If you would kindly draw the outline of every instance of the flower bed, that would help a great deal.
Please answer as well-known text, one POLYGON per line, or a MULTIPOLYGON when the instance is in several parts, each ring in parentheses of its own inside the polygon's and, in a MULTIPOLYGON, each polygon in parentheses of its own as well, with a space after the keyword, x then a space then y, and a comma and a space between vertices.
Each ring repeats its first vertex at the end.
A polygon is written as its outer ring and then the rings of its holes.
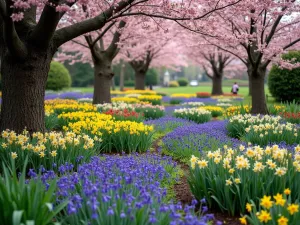
POLYGON ((207 98, 211 97, 211 94, 207 92, 197 92, 196 95, 196 97, 201 98, 207 98))
POLYGON ((182 108, 180 109, 175 109, 174 112, 174 116, 178 118, 181 118, 196 122, 197 123, 204 123, 210 121, 211 117, 211 112, 208 111, 204 109, 188 108, 182 108))
POLYGON ((211 112, 212 117, 218 117, 223 115, 223 111, 224 111, 222 107, 216 106, 202 106, 198 109, 203 109, 207 110, 211 112))
POLYGON ((131 121, 124 121, 102 120, 92 120, 88 119, 86 120, 80 121, 73 123, 69 123, 67 127, 65 127, 65 131, 72 131, 78 134, 85 133, 97 139, 101 138, 102 140, 101 150, 105 152, 137 152, 145 152, 150 147, 152 142, 153 128, 152 126, 145 125, 142 123, 131 121))
POLYGON ((73 164, 76 169, 78 164, 83 161, 88 161, 95 153, 97 149, 101 144, 101 140, 96 141, 84 134, 76 134, 72 132, 68 132, 64 134, 60 132, 52 132, 43 134, 41 133, 33 133, 31 138, 26 130, 23 134, 17 135, 15 132, 7 130, 2 132, 0 141, 1 151, 0 158, 3 163, 11 168, 11 158, 15 159, 15 165, 17 170, 21 170, 23 167, 25 159, 28 158, 28 168, 34 169, 38 169, 42 166, 48 170, 57 170, 59 166, 67 162, 73 164))
POLYGON ((223 147, 225 144, 229 147, 236 147, 244 143, 237 139, 229 138, 226 133, 226 127, 227 121, 213 121, 198 125, 193 124, 189 126, 188 125, 180 127, 176 129, 172 132, 167 134, 163 139, 163 147, 167 152, 169 154, 177 158, 186 162, 190 159, 191 155, 199 156, 207 151, 216 150, 223 147))
POLYGON ((162 96, 158 95, 142 95, 138 96, 138 99, 142 102, 148 102, 152 104, 153 105, 161 105, 162 96))
POLYGON ((292 193, 291 197, 293 201, 300 198, 300 186, 299 182, 300 176, 300 147, 295 147, 295 153, 291 154, 285 149, 281 149, 276 145, 270 147, 262 148, 258 146, 250 147, 240 146, 239 149, 226 148, 223 150, 209 151, 203 156, 199 158, 192 156, 190 160, 191 171, 189 181, 192 193, 199 200, 205 197, 210 207, 228 212, 232 215, 236 214, 240 212, 245 213, 245 204, 251 200, 257 203, 257 196, 270 195, 274 195, 281 192, 286 187, 290 187, 292 193))

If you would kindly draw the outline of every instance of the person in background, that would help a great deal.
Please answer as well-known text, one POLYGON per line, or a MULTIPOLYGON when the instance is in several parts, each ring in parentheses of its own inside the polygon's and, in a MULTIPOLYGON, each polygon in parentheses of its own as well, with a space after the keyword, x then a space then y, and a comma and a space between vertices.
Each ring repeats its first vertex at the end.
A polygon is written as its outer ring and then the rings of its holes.
POLYGON ((239 87, 236 81, 232 87, 232 88, 231 92, 235 95, 237 95, 239 90, 239 87))

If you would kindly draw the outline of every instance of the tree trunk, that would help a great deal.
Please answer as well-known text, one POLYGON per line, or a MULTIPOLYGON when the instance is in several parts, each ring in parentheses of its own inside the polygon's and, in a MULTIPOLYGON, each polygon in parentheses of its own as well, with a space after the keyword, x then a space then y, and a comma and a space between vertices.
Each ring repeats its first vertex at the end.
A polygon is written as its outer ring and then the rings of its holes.
POLYGON ((2 89, 2 101, 1 105, 0 128, 2 130, 8 129, 13 130, 18 133, 20 133, 25 129, 31 133, 39 131, 44 133, 45 129, 44 116, 45 118, 44 105, 45 89, 52 56, 50 53, 34 53, 32 52, 26 60, 21 62, 16 60, 12 57, 7 55, 2 57, 2 62, 1 71, 3 88, 2 89))
POLYGON ((212 79, 213 86, 212 89, 212 93, 210 94, 215 95, 223 95, 222 86, 222 76, 218 76, 214 75, 212 79))
POLYGON ((110 65, 103 63, 94 63, 94 79, 95 79, 94 83, 94 87, 93 104, 111 103, 111 98, 110 89, 112 81, 113 74, 111 69, 111 65, 110 65))
POLYGON ((145 90, 145 81, 146 73, 139 71, 135 71, 135 89, 138 90, 145 90))
POLYGON ((120 91, 123 91, 124 89, 124 79, 125 65, 122 61, 121 63, 120 76, 120 91))
POLYGON ((249 84, 249 91, 248 96, 252 96, 252 78, 251 80, 250 76, 248 76, 249 84))
POLYGON ((265 69, 259 69, 257 70, 252 72, 250 77, 252 86, 252 108, 251 113, 256 114, 268 114, 268 109, 267 109, 264 86, 264 79, 266 71, 265 69))

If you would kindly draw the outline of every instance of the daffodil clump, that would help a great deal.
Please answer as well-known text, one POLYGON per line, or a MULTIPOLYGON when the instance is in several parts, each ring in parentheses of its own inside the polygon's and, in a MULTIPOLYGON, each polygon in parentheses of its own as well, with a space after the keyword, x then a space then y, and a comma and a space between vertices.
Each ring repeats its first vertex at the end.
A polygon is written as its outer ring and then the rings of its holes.
POLYGON ((140 101, 140 100, 136 98, 122 97, 115 97, 111 99, 113 103, 116 102, 131 103, 139 103, 140 101))
POLYGON ((100 119, 96 120, 92 120, 88 118, 86 120, 70 123, 66 126, 64 128, 65 131, 70 131, 79 134, 84 133, 88 134, 92 137, 102 140, 101 150, 105 152, 110 152, 114 151, 119 152, 143 152, 147 150, 151 146, 153 131, 153 126, 145 125, 146 124, 130 121, 125 121, 103 120, 100 119))
POLYGON ((92 120, 112 120, 113 117, 110 115, 104 114, 97 112, 92 112, 78 111, 76 112, 71 112, 59 114, 58 116, 60 128, 64 127, 62 126, 66 126, 70 123, 80 121, 87 121, 87 119, 92 120))
POLYGON ((175 109, 174 112, 174 116, 178 118, 181 118, 196 122, 197 123, 203 123, 207 122, 211 120, 211 112, 207 110, 203 109, 195 108, 182 108, 180 109, 175 109))
POLYGON ((223 102, 215 104, 220 107, 225 107, 223 108, 227 107, 231 107, 233 105, 230 103, 221 103, 223 102))
POLYGON ((251 200, 250 202, 246 204, 246 209, 249 215, 245 215, 239 219, 241 224, 245 225, 249 224, 254 225, 270 224, 287 225, 297 225, 300 220, 299 205, 298 201, 294 202, 291 197, 292 191, 288 188, 282 193, 278 193, 272 196, 264 195, 260 200, 260 205, 256 206, 255 202, 251 200))
POLYGON ((140 100, 142 102, 149 102, 153 105, 161 105, 162 96, 158 95, 140 95, 139 97, 138 95, 138 100, 140 100))
POLYGON ((76 102, 78 101, 72 102, 75 100, 68 100, 71 102, 64 103, 60 103, 59 101, 55 104, 56 103, 47 104, 46 102, 45 107, 45 113, 48 114, 54 114, 52 113, 58 114, 70 112, 83 111, 89 112, 94 111, 96 111, 96 107, 93 105, 89 103, 84 103, 76 102))
POLYGON ((245 129, 246 133, 244 137, 244 139, 248 142, 254 143, 263 146, 263 145, 267 145, 269 143, 279 143, 284 141, 285 143, 289 144, 300 143, 300 131, 297 125, 289 123, 283 124, 282 124, 277 121, 277 122, 254 125, 251 125, 247 128, 245 129))
POLYGON ((232 101, 232 99, 228 98, 217 98, 217 102, 220 103, 231 103, 232 101))
POLYGON ((174 94, 173 94, 169 97, 174 98, 191 98, 196 97, 196 94, 188 94, 180 93, 176 93, 174 94))
POLYGON ((204 109, 210 111, 212 115, 212 117, 215 117, 222 116, 224 111, 222 107, 216 106, 202 106, 198 109, 204 109))
POLYGON ((242 106, 232 106, 227 108, 225 114, 228 117, 235 116, 233 115, 245 114, 249 113, 251 111, 251 107, 249 105, 246 105, 242 106))
POLYGON ((202 102, 186 102, 181 105, 183 105, 193 107, 205 106, 206 105, 202 102))
POLYGON ((16 164, 16 169, 22 169, 26 157, 28 157, 28 163, 27 168, 39 170, 42 165, 47 170, 57 170, 61 164, 70 163, 77 167, 78 163, 88 161, 95 153, 97 149, 101 144, 101 139, 93 139, 87 135, 81 134, 76 134, 73 132, 68 132, 64 133, 60 132, 40 133, 34 133, 30 136, 26 130, 21 134, 17 134, 13 131, 6 130, 1 133, 0 146, 1 152, 0 157, 2 162, 3 162, 11 168, 11 158, 13 158, 16 164))
POLYGON ((257 204, 257 197, 265 195, 275 195, 288 186, 292 190, 291 200, 294 201, 300 197, 300 146, 295 147, 295 153, 290 153, 287 149, 281 148, 275 145, 262 148, 258 146, 248 147, 242 145, 237 149, 233 149, 226 146, 222 150, 210 151, 200 158, 192 156, 190 160, 190 167, 191 169, 189 181, 191 190, 194 196, 199 200, 205 198, 210 207, 219 209, 223 211, 227 211, 232 215, 245 212, 245 208, 240 206, 245 206, 248 201, 252 200, 257 204))
POLYGON ((271 124, 277 124, 282 121, 280 116, 275 117, 267 115, 263 116, 259 115, 253 116, 250 114, 245 114, 243 115, 236 115, 230 118, 226 128, 230 137, 239 138, 240 138, 245 135, 246 131, 247 128, 252 125, 271 124))
POLYGON ((150 90, 129 90, 125 91, 125 94, 133 94, 148 95, 157 95, 157 92, 150 90))
POLYGON ((96 105, 97 108, 99 112, 104 113, 110 110, 125 110, 134 111, 138 113, 142 113, 145 119, 156 119, 161 117, 165 115, 165 108, 164 106, 148 104, 140 103, 131 104, 122 102, 112 102, 114 103, 109 103, 96 105))
POLYGON ((126 92, 122 91, 113 90, 109 93, 111 93, 111 95, 126 95, 126 92))

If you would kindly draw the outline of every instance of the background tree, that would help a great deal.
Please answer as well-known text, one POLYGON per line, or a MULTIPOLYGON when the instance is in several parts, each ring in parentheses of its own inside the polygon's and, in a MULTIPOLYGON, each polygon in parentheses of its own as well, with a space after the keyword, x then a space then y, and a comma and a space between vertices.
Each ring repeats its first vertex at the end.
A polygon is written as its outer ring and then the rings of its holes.
POLYGON ((249 79, 250 91, 252 90, 252 113, 260 113, 264 114, 268 113, 266 104, 264 84, 267 67, 272 63, 291 69, 299 65, 291 64, 280 56, 293 46, 297 45, 300 40, 299 36, 300 27, 299 25, 300 19, 298 11, 300 5, 299 1, 292 0, 290 1, 276 1, 272 0, 256 1, 245 0, 240 2, 229 9, 223 11, 217 12, 215 18, 209 17, 210 26, 205 27, 205 31, 198 29, 196 24, 196 26, 189 24, 195 32, 203 32, 211 34, 204 37, 209 43, 237 57, 246 65, 249 79))

